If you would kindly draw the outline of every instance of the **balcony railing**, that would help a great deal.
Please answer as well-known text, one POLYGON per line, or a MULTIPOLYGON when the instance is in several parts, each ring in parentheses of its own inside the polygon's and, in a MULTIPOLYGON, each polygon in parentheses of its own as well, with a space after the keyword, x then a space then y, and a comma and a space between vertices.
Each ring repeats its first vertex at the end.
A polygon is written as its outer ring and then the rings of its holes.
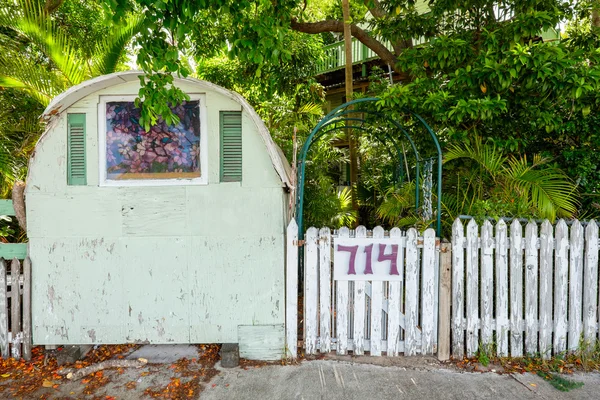
MULTIPOLYGON (((324 46, 324 57, 316 64, 316 74, 319 75, 341 69, 345 67, 345 48, 343 40, 324 46)), ((361 64, 378 58, 377 54, 353 37, 352 44, 352 59, 353 65, 361 64)), ((560 37, 560 32, 554 29, 545 30, 541 35, 544 41, 555 40, 560 37)), ((414 41, 413 45, 417 45, 425 43, 424 37, 414 41)), ((383 40, 383 44, 390 50, 392 50, 391 42, 383 40)))

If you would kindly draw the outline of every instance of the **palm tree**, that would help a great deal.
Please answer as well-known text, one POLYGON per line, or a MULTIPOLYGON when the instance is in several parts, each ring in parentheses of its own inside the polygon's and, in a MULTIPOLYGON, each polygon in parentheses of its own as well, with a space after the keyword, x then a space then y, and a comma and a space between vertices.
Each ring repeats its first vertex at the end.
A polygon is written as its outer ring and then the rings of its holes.
POLYGON ((38 119, 39 113, 48 105, 52 98, 69 88, 93 77, 114 72, 121 67, 120 63, 126 46, 140 29, 141 19, 137 17, 129 17, 124 25, 112 28, 109 34, 100 38, 88 48, 94 49, 90 54, 83 50, 53 19, 45 7, 46 2, 38 0, 18 0, 14 2, 4 2, 0 7, 0 91, 4 98, 0 103, 0 197, 6 197, 15 180, 22 179, 26 170, 26 162, 42 129, 38 119), (28 103, 29 109, 12 110, 6 97, 18 95, 17 104, 28 103))

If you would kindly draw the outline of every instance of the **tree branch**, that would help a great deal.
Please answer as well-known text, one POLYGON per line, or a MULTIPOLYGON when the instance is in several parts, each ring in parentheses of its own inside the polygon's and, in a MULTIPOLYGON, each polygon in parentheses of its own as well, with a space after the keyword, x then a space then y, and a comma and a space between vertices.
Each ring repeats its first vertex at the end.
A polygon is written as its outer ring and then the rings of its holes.
MULTIPOLYGON (((397 57, 380 42, 369 35, 367 32, 353 24, 351 24, 351 32, 353 37, 354 37, 369 48, 379 56, 381 60, 390 65, 396 72, 401 73, 396 67, 397 57)), ((343 22, 336 20, 328 20, 310 23, 302 22, 297 22, 294 18, 291 22, 291 29, 308 34, 317 34, 327 32, 343 32, 343 22)))

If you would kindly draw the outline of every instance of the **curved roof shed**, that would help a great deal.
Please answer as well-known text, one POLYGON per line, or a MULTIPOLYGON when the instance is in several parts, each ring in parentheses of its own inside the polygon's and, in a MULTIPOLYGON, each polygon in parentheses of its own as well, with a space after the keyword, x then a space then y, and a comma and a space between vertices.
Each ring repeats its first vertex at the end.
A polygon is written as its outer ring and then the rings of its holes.
POLYGON ((66 344, 143 342, 158 343, 184 343, 237 342, 247 326, 255 326, 283 343, 284 302, 284 252, 290 168, 259 116, 242 96, 208 82, 191 79, 175 79, 175 84, 191 96, 189 101, 173 109, 181 123, 170 127, 161 122, 147 132, 139 124, 139 110, 132 104, 139 90, 139 71, 129 71, 95 78, 70 89, 53 100, 42 116, 48 123, 31 159, 26 191, 29 249, 33 270, 33 343, 49 345, 66 344))

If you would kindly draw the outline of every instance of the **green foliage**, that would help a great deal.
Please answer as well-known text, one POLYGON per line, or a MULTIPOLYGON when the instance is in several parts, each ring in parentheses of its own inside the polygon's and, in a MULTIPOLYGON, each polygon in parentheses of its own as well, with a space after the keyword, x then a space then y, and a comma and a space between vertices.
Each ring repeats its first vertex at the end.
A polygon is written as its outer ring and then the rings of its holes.
MULTIPOLYGON (((462 200, 463 207, 455 211, 465 214, 478 215, 477 204, 474 200, 465 208, 467 199, 489 202, 495 205, 506 204, 503 216, 547 218, 552 221, 557 217, 572 217, 577 209, 578 199, 576 186, 563 171, 549 164, 550 160, 535 154, 531 163, 526 156, 506 156, 493 144, 488 143, 484 144, 480 138, 475 137, 472 144, 452 145, 445 150, 445 163, 455 160, 467 160, 463 167, 456 169, 456 197, 462 200)), ((492 208, 483 206, 484 215, 489 215, 492 208)))
POLYGON ((94 3, 72 0, 64 1, 58 9, 47 9, 48 2, 37 0, 20 0, 13 2, 4 2, 0 8, 0 197, 7 197, 15 180, 24 180, 27 169, 27 161, 42 130, 38 118, 54 96, 58 95, 69 87, 92 77, 109 73, 123 68, 126 46, 140 28, 139 18, 132 16, 124 17, 124 24, 117 26, 107 23, 103 9, 94 3))
POLYGON ((581 388, 585 383, 570 380, 563 377, 557 374, 552 373, 548 373, 541 371, 537 371, 537 375, 541 377, 547 381, 555 388, 560 391, 567 392, 573 389, 581 388))

